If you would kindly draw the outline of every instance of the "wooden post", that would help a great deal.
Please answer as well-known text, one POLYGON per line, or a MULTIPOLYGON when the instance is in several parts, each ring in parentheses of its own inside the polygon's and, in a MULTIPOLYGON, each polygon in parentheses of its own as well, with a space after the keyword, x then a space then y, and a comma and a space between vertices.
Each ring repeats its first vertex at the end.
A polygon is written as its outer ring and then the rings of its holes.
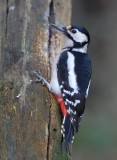
POLYGON ((50 73, 51 63, 54 57, 60 49, 61 42, 61 38, 57 33, 53 32, 49 29, 49 24, 54 23, 60 25, 69 25, 70 21, 71 13, 71 0, 4 0, 0 0, 0 159, 3 160, 7 159, 12 160, 64 160, 68 158, 64 149, 64 147, 61 147, 61 136, 60 132, 61 116, 60 110, 53 95, 48 92, 47 88, 39 84, 30 84, 31 77, 33 79, 32 71, 36 70, 40 70, 45 77, 49 80, 50 78, 50 73))

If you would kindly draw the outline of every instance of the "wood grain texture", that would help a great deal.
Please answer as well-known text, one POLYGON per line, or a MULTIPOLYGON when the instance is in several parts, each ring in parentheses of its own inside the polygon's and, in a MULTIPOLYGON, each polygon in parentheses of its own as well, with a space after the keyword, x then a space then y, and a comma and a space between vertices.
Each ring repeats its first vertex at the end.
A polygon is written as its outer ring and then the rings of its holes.
POLYGON ((29 80, 34 79, 34 77, 31 72, 35 70, 40 70, 45 77, 49 80, 50 78, 50 74, 51 62, 53 58, 58 52, 60 48, 61 44, 60 45, 61 38, 58 33, 54 32, 49 29, 49 23, 55 23, 67 25, 70 21, 71 9, 67 15, 67 9, 70 8, 71 4, 70 0, 67 1, 67 6, 63 9, 63 1, 51 0, 4 0, 0 0, 0 61, 0 159, 3 160, 7 159, 10 160, 55 160, 66 159, 67 157, 64 150, 61 147, 61 137, 60 130, 61 118, 61 114, 59 108, 53 95, 48 92, 47 88, 38 84, 31 84, 29 80))

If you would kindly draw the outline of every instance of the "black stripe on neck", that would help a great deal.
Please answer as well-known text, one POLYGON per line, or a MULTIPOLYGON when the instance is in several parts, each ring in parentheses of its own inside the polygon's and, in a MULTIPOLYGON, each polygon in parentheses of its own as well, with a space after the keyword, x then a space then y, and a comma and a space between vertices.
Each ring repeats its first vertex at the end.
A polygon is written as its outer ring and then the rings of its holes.
POLYGON ((89 43, 87 42, 86 41, 81 43, 79 42, 74 41, 73 49, 74 48, 82 48, 87 44, 89 43))

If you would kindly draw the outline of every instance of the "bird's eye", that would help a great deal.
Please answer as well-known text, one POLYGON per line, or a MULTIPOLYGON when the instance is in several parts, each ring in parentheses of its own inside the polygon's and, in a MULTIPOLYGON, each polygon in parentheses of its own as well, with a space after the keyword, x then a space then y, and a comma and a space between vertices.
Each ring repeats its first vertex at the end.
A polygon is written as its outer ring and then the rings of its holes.
POLYGON ((77 31, 77 29, 72 29, 71 32, 75 34, 77 31))

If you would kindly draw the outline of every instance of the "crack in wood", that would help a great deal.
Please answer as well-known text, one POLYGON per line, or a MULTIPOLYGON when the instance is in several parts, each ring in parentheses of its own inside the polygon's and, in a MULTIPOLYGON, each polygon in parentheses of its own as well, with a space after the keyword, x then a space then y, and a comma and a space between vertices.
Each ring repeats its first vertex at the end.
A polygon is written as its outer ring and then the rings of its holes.
POLYGON ((48 54, 49 60, 49 67, 50 65, 50 60, 51 54, 50 47, 51 49, 51 44, 52 32, 50 24, 51 26, 51 24, 55 24, 55 19, 54 6, 54 0, 51 0, 49 8, 49 15, 48 19, 49 25, 49 33, 48 46, 48 52, 49 56, 48 54))
MULTIPOLYGON (((55 20, 54 5, 54 0, 51 0, 49 7, 49 15, 48 19, 49 27, 49 31, 48 46, 48 55, 49 59, 48 57, 49 61, 48 64, 49 62, 49 67, 51 67, 50 62, 51 53, 50 49, 51 47, 51 43, 52 33, 50 25, 53 24, 55 24, 55 20)), ((50 105, 49 112, 49 116, 48 131, 48 135, 47 150, 47 160, 51 159, 50 158, 49 151, 50 153, 50 131, 51 127, 50 129, 51 123, 51 107, 50 105)))
POLYGON ((8 21, 9 9, 9 0, 6 0, 6 22, 5 26, 6 24, 5 33, 5 37, 7 38, 8 25, 8 21))

